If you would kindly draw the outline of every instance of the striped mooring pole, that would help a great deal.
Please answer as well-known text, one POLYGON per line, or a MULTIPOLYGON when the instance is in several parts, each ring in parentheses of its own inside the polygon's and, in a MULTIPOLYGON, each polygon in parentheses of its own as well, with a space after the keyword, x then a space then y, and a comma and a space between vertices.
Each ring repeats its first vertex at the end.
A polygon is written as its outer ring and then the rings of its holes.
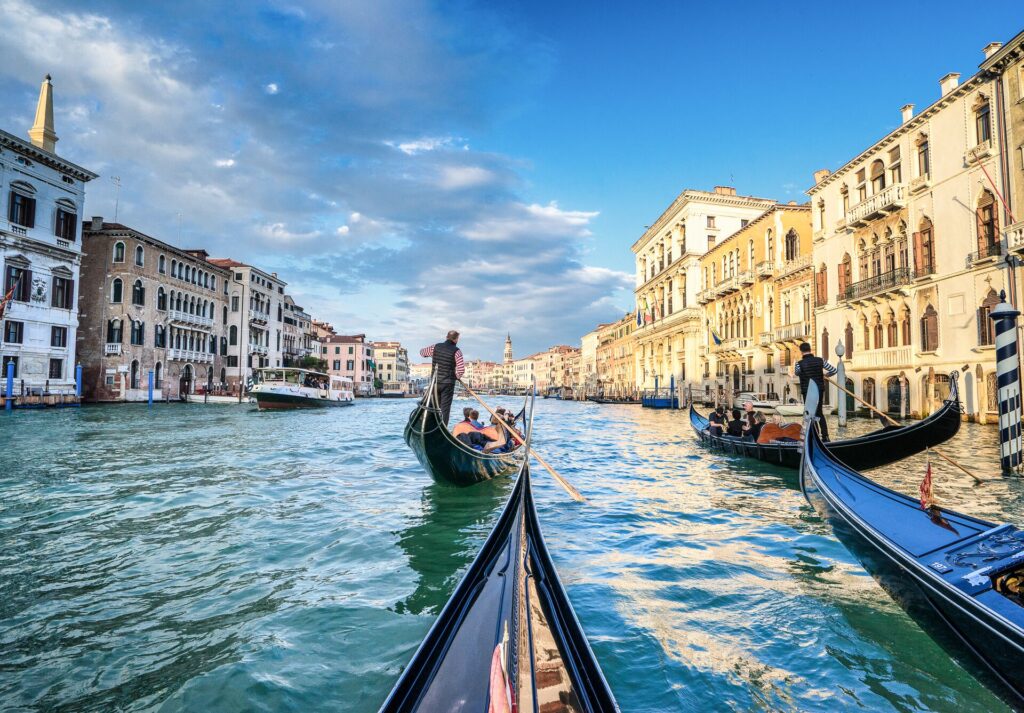
POLYGON ((1020 377, 1018 355, 1018 341, 1016 323, 1020 312, 1006 303, 1004 290, 1000 294, 1001 302, 990 312, 990 318, 994 321, 999 409, 999 421, 1000 459, 1003 471, 1018 470, 1024 460, 1022 451, 1021 404, 1020 377))

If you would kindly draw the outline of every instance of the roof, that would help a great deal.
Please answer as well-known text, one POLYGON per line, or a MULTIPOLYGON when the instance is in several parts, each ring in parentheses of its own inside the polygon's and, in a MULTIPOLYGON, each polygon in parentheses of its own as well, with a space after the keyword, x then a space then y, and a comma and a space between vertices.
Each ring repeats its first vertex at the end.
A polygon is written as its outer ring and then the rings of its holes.
POLYGON ((239 262, 232 259, 224 258, 208 258, 208 262, 225 268, 240 267, 249 267, 244 263, 239 262))
POLYGON ((328 337, 326 341, 330 343, 365 343, 365 334, 359 334, 357 335, 332 335, 328 337))
POLYGON ((635 252, 637 248, 647 240, 655 235, 660 234, 671 217, 681 209, 684 205, 692 200, 741 207, 756 207, 755 203, 762 203, 768 205, 776 203, 775 199, 719 193, 695 189, 684 189, 664 211, 659 217, 632 245, 631 249, 635 252))
POLYGON ((167 250, 175 252, 182 256, 186 256, 201 262, 205 262, 214 267, 224 268, 215 261, 204 257, 206 253, 202 250, 190 250, 177 247, 121 223, 103 222, 101 229, 97 231, 92 229, 92 220, 83 222, 83 233, 94 235, 105 233, 114 236, 125 234, 136 239, 142 239, 167 250))
POLYGON ((6 146, 11 149, 56 170, 70 174, 84 182, 97 178, 97 174, 73 163, 3 130, 0 130, 0 146, 6 146))

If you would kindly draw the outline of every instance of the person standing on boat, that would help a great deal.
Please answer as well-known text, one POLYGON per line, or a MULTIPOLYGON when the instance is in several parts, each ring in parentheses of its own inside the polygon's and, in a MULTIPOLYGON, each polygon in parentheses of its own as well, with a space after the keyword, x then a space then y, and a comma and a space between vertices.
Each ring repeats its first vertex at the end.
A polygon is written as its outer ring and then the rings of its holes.
POLYGON ((824 397, 826 393, 824 375, 834 376, 838 370, 827 361, 813 354, 813 350, 809 343, 803 342, 799 347, 802 357, 794 367, 794 374, 799 377, 802 396, 806 399, 809 384, 812 380, 818 386, 819 396, 815 417, 820 426, 822 441, 830 441, 826 420, 822 411, 824 397))
POLYGON ((420 350, 420 357, 432 357, 432 369, 436 377, 436 389, 437 403, 444 425, 447 426, 456 382, 463 374, 465 369, 463 355, 457 344, 460 335, 458 331, 452 330, 447 333, 445 341, 439 343, 420 350))

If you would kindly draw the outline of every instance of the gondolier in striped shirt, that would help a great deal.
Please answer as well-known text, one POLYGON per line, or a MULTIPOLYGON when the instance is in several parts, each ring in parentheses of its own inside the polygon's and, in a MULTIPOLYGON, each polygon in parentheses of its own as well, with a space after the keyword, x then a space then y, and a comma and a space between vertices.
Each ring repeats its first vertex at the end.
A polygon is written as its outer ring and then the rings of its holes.
POLYGON ((460 335, 457 331, 452 330, 447 333, 445 341, 419 350, 421 357, 432 357, 432 369, 436 377, 437 406, 440 410, 443 422, 447 427, 456 382, 463 374, 465 369, 462 351, 456 346, 460 335))
POLYGON ((802 357, 794 367, 794 374, 799 377, 801 393, 805 401, 809 384, 812 380, 818 385, 819 395, 816 414, 816 419, 820 425, 822 440, 826 442, 830 440, 826 421, 822 411, 822 403, 826 394, 824 377, 825 373, 831 376, 836 374, 836 368, 824 359, 813 354, 813 350, 809 343, 803 342, 799 347, 802 357))

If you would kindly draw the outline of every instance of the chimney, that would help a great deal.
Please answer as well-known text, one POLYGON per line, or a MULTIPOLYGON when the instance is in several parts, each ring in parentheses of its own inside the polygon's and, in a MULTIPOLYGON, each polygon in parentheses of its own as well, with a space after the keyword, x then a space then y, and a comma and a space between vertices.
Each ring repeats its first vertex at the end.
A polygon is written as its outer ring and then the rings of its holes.
POLYGON ((907 104, 901 107, 902 123, 908 122, 913 116, 914 104, 907 104))
POLYGON ((55 153, 55 145, 58 140, 54 128, 52 92, 51 76, 47 74, 44 79, 41 86, 38 100, 34 123, 28 133, 31 143, 36 146, 51 153, 55 153))
POLYGON ((98 231, 102 230, 103 224, 103 220, 102 216, 92 216, 90 230, 94 231, 98 231))
POLYGON ((714 186, 714 192, 715 194, 731 196, 736 196, 736 190, 734 187, 726 186, 714 186))
POLYGON ((813 174, 815 186, 831 174, 830 170, 826 168, 817 170, 813 174))
POLYGON ((960 73, 953 72, 946 75, 940 79, 941 96, 945 96, 957 87, 960 73))
POLYGON ((1002 42, 993 42, 986 45, 983 49, 984 58, 988 59, 999 50, 1002 46, 1002 42))

